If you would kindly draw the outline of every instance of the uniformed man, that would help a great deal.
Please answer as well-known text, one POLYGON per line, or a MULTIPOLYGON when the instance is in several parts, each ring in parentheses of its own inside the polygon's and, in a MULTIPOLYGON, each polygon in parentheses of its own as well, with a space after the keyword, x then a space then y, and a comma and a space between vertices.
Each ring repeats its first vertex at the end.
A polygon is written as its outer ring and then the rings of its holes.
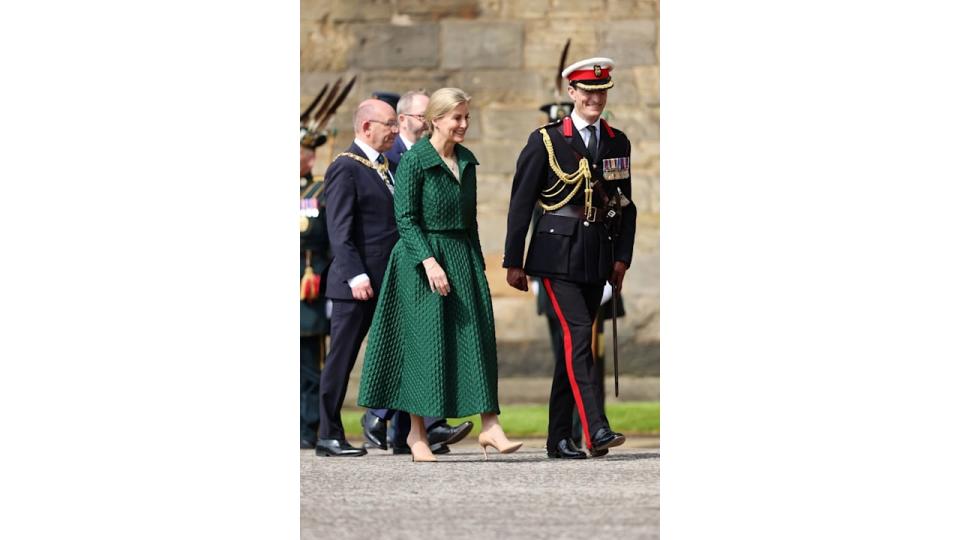
POLYGON ((319 406, 321 367, 325 351, 326 336, 329 332, 329 321, 326 315, 323 294, 323 277, 330 260, 330 249, 325 220, 325 211, 322 195, 323 183, 314 180, 312 172, 316 157, 316 149, 327 141, 324 133, 303 128, 300 137, 300 264, 301 286, 300 317, 300 351, 301 357, 300 380, 300 449, 312 449, 316 446, 320 412, 319 406))
POLYGON ((564 361, 556 366, 550 400, 547 455, 556 458, 585 458, 572 441, 572 411, 576 409, 581 421, 585 445, 592 456, 600 456, 625 441, 625 436, 612 430, 605 420, 596 385, 591 375, 592 358, 592 332, 606 280, 619 292, 632 257, 636 210, 630 199, 630 143, 624 133, 609 126, 602 118, 614 64, 610 58, 591 58, 571 64, 562 71, 574 109, 571 115, 533 132, 519 157, 512 187, 503 262, 510 286, 527 291, 527 274, 540 277, 563 333, 564 361), (524 265, 525 240, 532 213, 538 203, 544 211, 534 230, 524 265))

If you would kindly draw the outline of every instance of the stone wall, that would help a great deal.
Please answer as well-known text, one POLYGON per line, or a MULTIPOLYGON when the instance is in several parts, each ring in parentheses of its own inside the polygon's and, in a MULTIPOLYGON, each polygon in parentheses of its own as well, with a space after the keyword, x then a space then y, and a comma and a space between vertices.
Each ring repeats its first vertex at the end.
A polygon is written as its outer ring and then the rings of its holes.
POLYGON ((659 0, 301 0, 301 110, 306 107, 324 83, 359 75, 354 89, 331 124, 337 136, 319 151, 316 173, 321 176, 331 157, 352 140, 351 115, 357 103, 375 91, 403 92, 421 87, 429 93, 443 86, 460 87, 472 96, 471 123, 465 143, 478 156, 478 212, 481 241, 487 261, 487 275, 492 289, 501 374, 551 373, 546 320, 537 316, 532 295, 508 288, 501 262, 511 181, 518 155, 530 132, 546 121, 538 106, 551 101, 557 66, 565 39, 572 38, 568 61, 606 55, 616 62, 607 108, 610 124, 624 131, 632 141, 633 199, 639 211, 634 260, 624 283, 626 317, 620 320, 621 371, 641 375, 659 375, 659 0))

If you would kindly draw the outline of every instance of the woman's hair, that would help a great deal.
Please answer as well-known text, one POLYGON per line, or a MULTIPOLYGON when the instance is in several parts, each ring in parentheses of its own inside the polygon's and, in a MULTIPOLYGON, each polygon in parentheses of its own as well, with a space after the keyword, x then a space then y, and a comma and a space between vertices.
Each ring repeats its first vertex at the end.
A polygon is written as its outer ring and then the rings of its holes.
POLYGON ((469 103, 471 97, 462 90, 458 88, 447 87, 449 88, 442 88, 434 92, 430 97, 428 105, 424 114, 426 124, 428 131, 432 134, 434 129, 433 120, 440 118, 462 103, 469 103))

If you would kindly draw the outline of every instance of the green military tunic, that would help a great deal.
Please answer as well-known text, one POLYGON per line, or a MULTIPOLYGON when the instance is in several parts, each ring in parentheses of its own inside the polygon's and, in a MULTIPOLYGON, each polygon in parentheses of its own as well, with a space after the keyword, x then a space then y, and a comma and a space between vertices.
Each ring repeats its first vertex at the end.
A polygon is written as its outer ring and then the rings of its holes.
POLYGON ((404 410, 420 416, 462 417, 482 412, 499 412, 497 390, 497 358, 492 305, 478 235, 476 213, 476 157, 460 144, 455 147, 461 182, 456 180, 428 139, 422 139, 404 154, 396 174, 395 210, 400 238, 390 257, 369 336, 359 390, 358 404, 364 407, 404 410), (421 261, 433 256, 446 273, 452 291, 445 297, 432 292, 421 261))

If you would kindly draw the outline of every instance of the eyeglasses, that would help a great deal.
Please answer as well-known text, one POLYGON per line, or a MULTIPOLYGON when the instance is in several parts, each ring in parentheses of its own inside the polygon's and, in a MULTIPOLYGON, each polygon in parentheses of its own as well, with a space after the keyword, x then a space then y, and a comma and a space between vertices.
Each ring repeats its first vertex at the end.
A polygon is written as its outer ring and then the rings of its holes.
POLYGON ((422 114, 414 114, 402 113, 406 116, 410 116, 416 118, 417 118, 421 121, 425 121, 425 116, 422 114))
POLYGON ((385 122, 377 120, 371 119, 370 122, 373 122, 381 124, 388 127, 388 129, 399 129, 399 124, 395 121, 385 122))

